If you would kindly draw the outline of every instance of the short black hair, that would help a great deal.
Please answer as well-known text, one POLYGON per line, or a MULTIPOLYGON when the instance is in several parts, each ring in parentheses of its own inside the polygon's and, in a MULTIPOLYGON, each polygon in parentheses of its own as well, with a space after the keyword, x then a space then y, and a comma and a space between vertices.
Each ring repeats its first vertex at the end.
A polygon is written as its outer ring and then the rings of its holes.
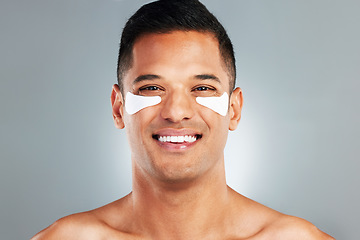
POLYGON ((160 0, 144 5, 130 17, 123 30, 121 38, 117 69, 118 85, 123 94, 123 84, 122 82, 127 70, 131 68, 133 59, 132 52, 135 41, 140 37, 146 34, 156 33, 160 34, 165 33, 169 33, 173 31, 195 31, 213 34, 219 44, 219 48, 221 56, 227 70, 230 80, 230 94, 235 87, 236 71, 235 60, 233 48, 231 41, 225 29, 213 14, 209 12, 205 6, 197 0, 160 0))

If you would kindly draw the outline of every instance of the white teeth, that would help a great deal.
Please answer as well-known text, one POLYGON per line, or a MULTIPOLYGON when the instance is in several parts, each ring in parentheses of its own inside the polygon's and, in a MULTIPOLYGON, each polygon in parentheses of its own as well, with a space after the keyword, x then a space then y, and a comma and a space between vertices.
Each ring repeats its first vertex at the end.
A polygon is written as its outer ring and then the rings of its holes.
POLYGON ((189 136, 188 142, 191 142, 189 143, 194 142, 198 139, 194 136, 189 136))
POLYGON ((196 141, 197 140, 196 136, 192 136, 187 135, 183 136, 159 136, 158 139, 161 142, 165 142, 180 143, 187 142, 191 143, 196 141))

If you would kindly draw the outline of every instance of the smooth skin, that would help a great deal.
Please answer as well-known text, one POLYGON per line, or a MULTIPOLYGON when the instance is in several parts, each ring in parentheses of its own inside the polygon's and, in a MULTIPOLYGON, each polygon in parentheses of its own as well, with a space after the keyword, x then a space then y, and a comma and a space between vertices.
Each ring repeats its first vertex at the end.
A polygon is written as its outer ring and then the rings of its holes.
POLYGON ((317 229, 314 225, 302 219, 282 214, 245 197, 229 188, 226 184, 224 166, 224 150, 229 130, 235 130, 240 120, 243 101, 241 88, 237 88, 229 94, 229 77, 219 51, 217 40, 211 34, 192 31, 175 31, 167 34, 146 34, 136 41, 133 50, 133 64, 124 77, 124 92, 147 96, 161 96, 162 100, 160 104, 146 108, 133 115, 128 115, 124 109, 124 96, 117 85, 113 86, 111 98, 115 126, 120 129, 125 128, 131 148, 133 179, 133 189, 130 194, 110 204, 88 212, 75 214, 61 219, 34 237, 33 240, 74 239, 107 239, 111 240, 130 239, 176 240, 189 239, 212 239, 222 240, 226 239, 277 240, 281 239, 300 240, 325 240, 333 238, 317 229), (224 117, 207 108, 196 103, 196 96, 220 96, 227 91, 230 96, 228 114, 224 117), (198 140, 193 143, 165 143, 158 141, 158 136, 170 136, 186 135, 197 136, 198 140))

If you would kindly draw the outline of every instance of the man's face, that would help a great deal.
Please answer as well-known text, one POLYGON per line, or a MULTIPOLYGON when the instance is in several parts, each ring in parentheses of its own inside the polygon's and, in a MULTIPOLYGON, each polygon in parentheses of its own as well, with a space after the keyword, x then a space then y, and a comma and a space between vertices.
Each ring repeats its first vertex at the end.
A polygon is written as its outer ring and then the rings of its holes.
MULTIPOLYGON (((162 181, 178 182, 191 180, 217 169, 222 169, 223 159, 223 153, 229 128, 234 130, 240 118, 241 102, 241 89, 236 90, 236 96, 231 96, 228 114, 223 116, 196 102, 196 97, 218 97, 229 90, 229 78, 221 58, 217 41, 211 34, 192 31, 176 31, 166 34, 147 34, 139 38, 135 43, 133 49, 133 63, 123 79, 124 93, 130 92, 136 95, 149 96, 161 96, 161 102, 157 105, 145 108, 130 116, 123 108, 119 111, 121 120, 125 126, 131 149, 134 171, 143 174, 154 177, 162 181), (179 142, 164 142, 163 139, 170 136, 183 140, 179 142), (192 138, 192 141, 182 141, 186 138, 192 138), (232 109, 236 106, 238 114, 232 109), (238 117, 234 120, 236 113, 238 117)), ((119 89, 115 94, 120 95, 119 89)), ((120 108, 124 106, 122 101, 120 108)))

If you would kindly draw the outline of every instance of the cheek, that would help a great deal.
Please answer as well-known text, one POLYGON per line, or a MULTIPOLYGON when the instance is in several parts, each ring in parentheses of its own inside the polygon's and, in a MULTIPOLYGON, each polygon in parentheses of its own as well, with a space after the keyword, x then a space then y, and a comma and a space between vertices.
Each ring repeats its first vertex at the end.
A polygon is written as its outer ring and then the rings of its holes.
POLYGON ((128 136, 130 136, 133 138, 137 139, 138 142, 143 140, 142 139, 141 135, 147 134, 150 125, 157 113, 156 112, 153 107, 148 107, 136 113, 131 115, 126 113, 124 116, 125 129, 128 136))
POLYGON ((229 118, 230 120, 229 114, 222 116, 217 113, 213 110, 209 108, 205 108, 200 106, 198 111, 200 116, 202 120, 207 126, 209 130, 213 134, 215 134, 220 137, 219 134, 223 135, 224 133, 228 131, 229 123, 229 118))

